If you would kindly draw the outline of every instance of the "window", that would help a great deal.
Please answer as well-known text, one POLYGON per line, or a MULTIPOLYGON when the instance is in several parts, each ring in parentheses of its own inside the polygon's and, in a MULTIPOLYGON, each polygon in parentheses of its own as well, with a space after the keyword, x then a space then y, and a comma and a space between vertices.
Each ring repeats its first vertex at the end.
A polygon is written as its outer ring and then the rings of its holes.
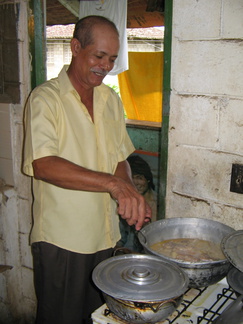
POLYGON ((63 46, 63 58, 64 64, 69 64, 71 62, 72 54, 70 47, 70 43, 64 43, 63 46))
POLYGON ((48 44, 47 49, 47 63, 54 63, 54 44, 48 44))

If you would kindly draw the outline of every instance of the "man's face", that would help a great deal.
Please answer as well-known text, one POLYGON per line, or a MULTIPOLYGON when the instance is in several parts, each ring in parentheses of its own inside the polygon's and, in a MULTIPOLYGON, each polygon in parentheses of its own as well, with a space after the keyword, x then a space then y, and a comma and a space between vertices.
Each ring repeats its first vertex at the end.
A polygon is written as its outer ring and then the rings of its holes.
POLYGON ((93 31, 93 44, 89 45, 84 49, 82 49, 80 44, 80 48, 75 58, 75 62, 76 76, 83 87, 87 88, 94 87, 100 85, 107 73, 111 71, 114 66, 115 61, 118 55, 119 47, 119 39, 116 33, 110 28, 106 26, 96 26, 93 31))
POLYGON ((144 175, 138 174, 134 174, 132 177, 134 184, 136 187, 139 193, 143 195, 144 194, 145 194, 148 189, 148 182, 146 178, 145 179, 144 175))

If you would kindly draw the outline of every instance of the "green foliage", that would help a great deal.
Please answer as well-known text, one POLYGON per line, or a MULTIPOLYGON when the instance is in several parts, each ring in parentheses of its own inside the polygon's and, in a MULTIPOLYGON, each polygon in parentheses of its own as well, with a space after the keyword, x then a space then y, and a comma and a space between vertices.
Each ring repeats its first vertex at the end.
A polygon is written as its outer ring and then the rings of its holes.
POLYGON ((114 85, 109 84, 105 84, 111 88, 120 96, 120 91, 118 86, 113 84, 114 85))

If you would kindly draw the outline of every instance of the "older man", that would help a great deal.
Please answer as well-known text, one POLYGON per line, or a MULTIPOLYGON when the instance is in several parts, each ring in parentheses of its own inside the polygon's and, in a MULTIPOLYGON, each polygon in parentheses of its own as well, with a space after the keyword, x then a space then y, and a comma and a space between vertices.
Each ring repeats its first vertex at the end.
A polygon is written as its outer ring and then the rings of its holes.
POLYGON ((36 88, 31 94, 26 107, 24 156, 23 171, 28 175, 33 176, 33 190, 34 194, 33 215, 34 219, 31 238, 34 266, 35 284, 37 299, 37 324, 72 324, 89 323, 91 313, 103 303, 100 292, 94 287, 91 278, 92 269, 100 262, 111 256, 113 248, 120 237, 118 214, 130 225, 135 225, 139 231, 146 218, 151 218, 151 211, 143 196, 138 193, 132 182, 130 169, 126 159, 134 150, 125 128, 123 108, 120 100, 114 91, 102 83, 103 78, 113 67, 119 51, 119 35, 114 23, 104 17, 96 16, 88 16, 77 22, 71 43, 72 59, 70 66, 64 67, 57 78, 51 80, 36 88))

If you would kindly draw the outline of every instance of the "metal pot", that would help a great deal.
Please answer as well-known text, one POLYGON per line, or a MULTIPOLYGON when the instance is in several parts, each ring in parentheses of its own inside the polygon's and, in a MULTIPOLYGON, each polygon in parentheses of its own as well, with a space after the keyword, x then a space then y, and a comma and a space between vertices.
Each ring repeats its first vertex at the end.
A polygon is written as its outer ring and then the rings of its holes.
POLYGON ((165 320, 169 316, 177 309, 180 304, 182 300, 182 296, 176 298, 171 300, 167 300, 155 303, 149 302, 143 303, 133 302, 125 300, 120 300, 105 294, 103 294, 107 305, 110 311, 129 323, 156 323, 165 320))
POLYGON ((238 297, 241 295, 243 295, 243 272, 234 267, 232 267, 228 273, 227 276, 227 281, 230 287, 234 290, 237 297, 238 297))
POLYGON ((230 261, 234 266, 229 272, 227 276, 227 280, 232 289, 234 289, 237 297, 223 312, 213 323, 218 324, 229 324, 227 323, 236 324, 243 324, 243 256, 242 252, 243 246, 243 230, 238 230, 224 237, 221 243, 221 246, 225 254, 230 261))
POLYGON ((186 274, 175 264, 164 261, 160 258, 154 256, 134 254, 126 254, 112 257, 100 263, 94 270, 92 276, 94 282, 98 288, 102 291, 109 310, 122 319, 130 323, 142 324, 147 323, 154 323, 165 320, 168 316, 172 314, 181 303, 183 295, 188 287, 189 280, 186 274))
POLYGON ((229 285, 235 292, 237 296, 243 295, 243 252, 242 254, 243 248, 243 230, 238 230, 224 237, 221 243, 222 250, 223 250, 228 259, 232 264, 234 266, 230 270, 227 275, 227 280, 229 285))
POLYGON ((219 261, 193 262, 187 262, 167 257, 151 249, 151 245, 164 240, 180 238, 199 238, 199 239, 211 241, 217 244, 220 244, 223 238, 227 235, 235 231, 234 229, 219 222, 211 220, 199 218, 169 218, 167 219, 159 220, 144 227, 138 234, 139 241, 143 246, 146 253, 160 257, 162 259, 176 264, 185 271, 189 278, 189 287, 205 287, 216 283, 225 277, 230 269, 231 265, 227 258, 219 261))

